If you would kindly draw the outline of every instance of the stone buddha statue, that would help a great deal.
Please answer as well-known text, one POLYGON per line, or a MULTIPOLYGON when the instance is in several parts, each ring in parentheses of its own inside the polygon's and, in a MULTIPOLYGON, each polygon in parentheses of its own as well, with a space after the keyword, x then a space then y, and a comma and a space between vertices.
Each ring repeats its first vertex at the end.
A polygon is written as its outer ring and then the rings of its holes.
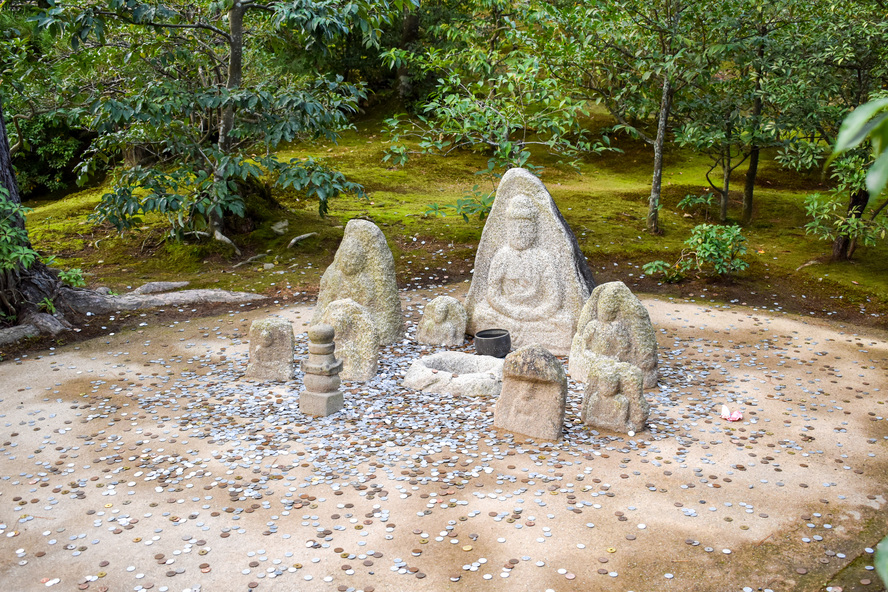
POLYGON ((468 317, 467 333, 474 335, 477 331, 495 328, 509 330, 514 347, 538 344, 557 355, 567 355, 580 312, 595 283, 573 234, 541 181, 528 171, 518 168, 509 170, 503 177, 479 243, 472 282, 465 304, 468 317))
POLYGON ((538 243, 537 220, 539 215, 531 199, 523 194, 512 200, 507 215, 509 219, 508 243, 497 251, 491 263, 487 289, 487 303, 500 314, 517 321, 537 321, 549 318, 556 314, 562 302, 563 285, 557 280, 554 265, 554 258, 538 243))

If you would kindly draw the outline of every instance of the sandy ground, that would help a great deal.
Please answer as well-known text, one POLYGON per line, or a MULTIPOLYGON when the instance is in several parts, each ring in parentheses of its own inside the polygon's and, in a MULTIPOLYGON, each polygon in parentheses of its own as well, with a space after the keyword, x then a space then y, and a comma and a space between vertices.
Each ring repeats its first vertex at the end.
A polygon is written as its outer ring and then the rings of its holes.
MULTIPOLYGON (((594 432, 578 420, 583 387, 572 382, 563 440, 556 444, 531 442, 491 430, 493 400, 427 395, 397 388, 398 378, 421 349, 407 342, 385 350, 377 381, 345 385, 346 409, 330 418, 311 420, 297 412, 301 377, 288 383, 264 383, 242 379, 247 360, 246 334, 251 320, 274 314, 292 320, 297 334, 303 332, 312 309, 298 306, 239 307, 226 314, 157 327, 147 326, 1 363, 0 372, 0 590, 266 590, 636 590, 881 590, 872 565, 872 548, 888 531, 885 517, 888 341, 884 334, 737 306, 644 299, 659 335, 661 384, 646 393, 654 407, 647 430, 633 437, 594 432), (718 417, 722 403, 745 415, 733 424, 718 417)), ((430 292, 404 294, 406 311, 415 322, 430 292)), ((462 296, 465 285, 434 291, 462 296)), ((304 334, 295 355, 305 358, 304 334)))

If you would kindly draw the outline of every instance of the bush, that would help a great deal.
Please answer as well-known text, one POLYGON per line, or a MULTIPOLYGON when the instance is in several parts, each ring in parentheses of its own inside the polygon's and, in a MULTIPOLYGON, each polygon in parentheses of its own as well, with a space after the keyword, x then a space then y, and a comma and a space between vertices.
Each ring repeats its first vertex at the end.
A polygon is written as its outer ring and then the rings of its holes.
POLYGON ((691 210, 692 213, 703 214, 707 221, 709 218, 709 209, 712 204, 716 196, 710 192, 700 195, 688 194, 683 199, 678 202, 677 207, 684 210, 691 210))
POLYGON ((648 263, 642 267, 647 275, 656 275, 662 273, 667 282, 679 282, 692 270, 712 276, 721 277, 728 276, 748 268, 748 263, 739 257, 747 252, 746 239, 740 232, 740 226, 722 226, 707 224, 701 224, 693 228, 691 235, 685 242, 688 248, 683 250, 678 260, 673 265, 661 260, 648 263))
POLYGON ((17 224, 29 210, 19 204, 15 204, 7 199, 8 191, 0 185, 0 271, 16 269, 20 267, 28 269, 39 256, 29 245, 27 233, 25 229, 17 224))
POLYGON ((447 216, 447 210, 453 210, 456 214, 461 215, 465 222, 469 222, 469 217, 477 215, 479 220, 483 222, 490 213, 495 197, 495 191, 483 192, 478 185, 474 185, 471 191, 467 191, 463 198, 457 200, 457 204, 450 204, 440 205, 437 203, 428 204, 425 214, 436 216, 447 216))
POLYGON ((812 220, 805 225, 806 234, 812 234, 823 240, 833 241, 840 236, 845 236, 856 245, 873 246, 880 239, 884 239, 888 233, 888 217, 878 210, 872 210, 866 213, 862 211, 855 211, 853 216, 849 213, 847 207, 842 203, 837 195, 825 198, 818 194, 811 194, 805 200, 806 213, 812 220))

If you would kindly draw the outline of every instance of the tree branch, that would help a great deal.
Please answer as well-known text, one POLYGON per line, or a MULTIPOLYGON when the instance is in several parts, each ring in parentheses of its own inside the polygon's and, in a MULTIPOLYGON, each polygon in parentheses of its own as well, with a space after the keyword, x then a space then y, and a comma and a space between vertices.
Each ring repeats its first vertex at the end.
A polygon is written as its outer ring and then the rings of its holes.
POLYGON ((229 44, 232 41, 230 35, 224 31, 211 25, 204 23, 178 24, 174 23, 160 23, 152 21, 142 22, 137 22, 132 19, 111 11, 98 11, 97 15, 112 16, 132 25, 161 28, 178 29, 198 29, 210 31, 226 40, 229 44))

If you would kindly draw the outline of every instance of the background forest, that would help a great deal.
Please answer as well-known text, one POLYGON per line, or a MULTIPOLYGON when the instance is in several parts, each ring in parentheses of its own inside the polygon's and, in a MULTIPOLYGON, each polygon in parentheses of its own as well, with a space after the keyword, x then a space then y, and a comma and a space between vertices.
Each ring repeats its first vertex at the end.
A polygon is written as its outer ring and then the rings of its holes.
POLYGON ((888 310, 888 249, 881 134, 888 135, 884 103, 868 103, 888 96, 888 6, 882 0, 799 0, 706 2, 702 0, 517 1, 280 1, 5 0, 0 9, 0 132, 10 147, 0 155, 0 312, 8 324, 37 308, 51 312, 64 306, 63 284, 104 284, 117 291, 148 279, 190 279, 196 284, 256 290, 283 296, 311 292, 334 249, 344 220, 360 215, 381 224, 394 250, 402 284, 420 285, 466 278, 498 177, 511 165, 531 168, 545 180, 601 279, 632 279, 637 289, 755 302, 880 324, 888 310), (828 165, 846 116, 863 104, 857 123, 828 165))

